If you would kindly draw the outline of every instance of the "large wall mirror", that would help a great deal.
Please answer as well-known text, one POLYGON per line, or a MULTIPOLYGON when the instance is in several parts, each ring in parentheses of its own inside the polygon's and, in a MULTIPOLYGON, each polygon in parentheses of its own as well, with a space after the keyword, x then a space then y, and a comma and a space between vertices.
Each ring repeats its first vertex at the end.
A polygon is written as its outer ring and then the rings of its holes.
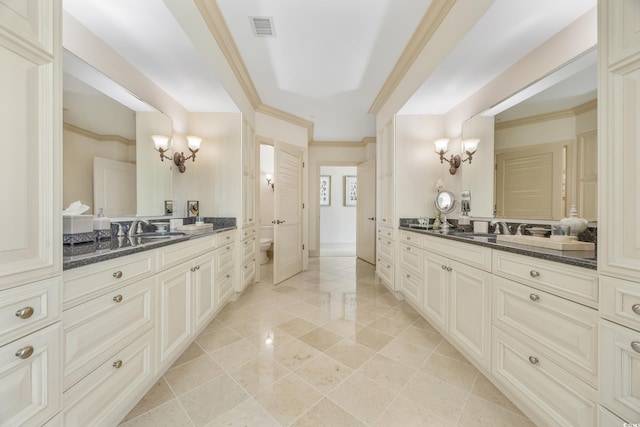
POLYGON ((101 208, 108 217, 156 216, 165 214, 165 201, 172 199, 172 178, 171 161, 161 161, 150 136, 156 134, 172 136, 172 122, 170 118, 135 96, 71 53, 63 51, 63 119, 64 123, 63 146, 63 207, 77 200, 91 207, 87 214, 97 214, 101 208))
POLYGON ((557 220, 567 216, 572 205, 576 205, 579 215, 593 221, 597 219, 597 54, 594 48, 510 98, 465 123, 462 134, 466 138, 482 136, 493 140, 481 145, 480 149, 490 152, 490 161, 483 166, 484 182, 476 177, 478 171, 462 171, 462 190, 471 190, 475 201, 480 197, 485 201, 492 200, 480 210, 472 208, 472 216, 526 219, 557 220))

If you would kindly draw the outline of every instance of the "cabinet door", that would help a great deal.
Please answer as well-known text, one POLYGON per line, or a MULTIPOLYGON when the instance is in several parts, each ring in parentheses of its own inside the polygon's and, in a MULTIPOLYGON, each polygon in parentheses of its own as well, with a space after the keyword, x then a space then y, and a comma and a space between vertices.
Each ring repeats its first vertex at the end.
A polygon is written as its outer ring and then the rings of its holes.
POLYGON ((39 426, 54 415, 61 408, 61 365, 60 356, 61 326, 57 323, 4 346, 0 348, 0 426, 39 426))
POLYGON ((233 273, 230 271, 222 276, 217 278, 216 281, 217 297, 218 305, 221 306, 225 304, 228 299, 232 294, 234 290, 233 283, 233 273))
POLYGON ((194 284, 194 313, 195 329, 196 333, 208 324, 217 308, 216 292, 214 287, 215 277, 214 261, 215 257, 213 253, 202 256, 194 260, 192 265, 194 284))
POLYGON ((158 327, 158 338, 160 366, 162 370, 184 350, 185 346, 192 336, 193 328, 191 317, 192 313, 192 263, 186 263, 161 273, 157 275, 159 309, 158 327))
POLYGON ((489 371, 491 364, 491 307, 490 303, 491 289, 491 274, 486 272, 451 260, 450 295, 450 315, 449 332, 450 336, 469 356, 473 358, 489 371))
POLYGON ((424 257, 424 273, 423 308, 425 314, 431 322, 440 327, 443 331, 447 331, 448 327, 448 311, 449 275, 449 260, 445 258, 426 251, 424 257))
POLYGON ((0 169, 0 195, 5 204, 2 214, 3 231, 0 241, 0 290, 59 274, 61 263, 61 152, 61 119, 60 34, 60 1, 27 0, 0 1, 0 73, 3 82, 0 121, 3 137, 0 147, 11 158, 0 169))

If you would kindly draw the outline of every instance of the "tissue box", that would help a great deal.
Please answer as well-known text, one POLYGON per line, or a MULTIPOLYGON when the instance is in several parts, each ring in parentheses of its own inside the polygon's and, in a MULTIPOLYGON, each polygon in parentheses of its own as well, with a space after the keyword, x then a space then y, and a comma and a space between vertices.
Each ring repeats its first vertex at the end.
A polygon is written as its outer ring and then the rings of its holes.
POLYGON ((63 234, 70 234, 89 233, 93 233, 93 215, 64 215, 63 218, 63 234))

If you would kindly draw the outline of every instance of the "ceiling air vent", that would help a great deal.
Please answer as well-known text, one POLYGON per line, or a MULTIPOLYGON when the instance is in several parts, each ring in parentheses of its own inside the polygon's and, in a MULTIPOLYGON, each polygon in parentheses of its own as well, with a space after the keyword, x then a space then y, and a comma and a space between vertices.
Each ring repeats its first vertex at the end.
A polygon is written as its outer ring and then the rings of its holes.
POLYGON ((254 17, 249 17, 254 35, 254 36, 259 37, 275 37, 275 31, 272 17, 258 16, 252 16, 254 17))

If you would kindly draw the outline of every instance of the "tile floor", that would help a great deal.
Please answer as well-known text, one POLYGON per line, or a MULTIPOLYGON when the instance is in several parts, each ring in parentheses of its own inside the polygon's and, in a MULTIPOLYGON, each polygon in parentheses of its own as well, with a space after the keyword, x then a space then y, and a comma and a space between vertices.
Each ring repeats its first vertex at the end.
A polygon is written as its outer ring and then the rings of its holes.
MULTIPOLYGON (((122 426, 331 426, 336 427, 347 426, 534 426, 527 418, 434 329, 406 303, 399 301, 382 285, 375 284, 373 266, 354 258, 336 257, 311 258, 308 270, 275 287, 269 279, 249 287, 237 301, 229 303, 123 421, 122 426)), ((268 264, 262 271, 262 278, 271 278, 271 268, 268 264)))

